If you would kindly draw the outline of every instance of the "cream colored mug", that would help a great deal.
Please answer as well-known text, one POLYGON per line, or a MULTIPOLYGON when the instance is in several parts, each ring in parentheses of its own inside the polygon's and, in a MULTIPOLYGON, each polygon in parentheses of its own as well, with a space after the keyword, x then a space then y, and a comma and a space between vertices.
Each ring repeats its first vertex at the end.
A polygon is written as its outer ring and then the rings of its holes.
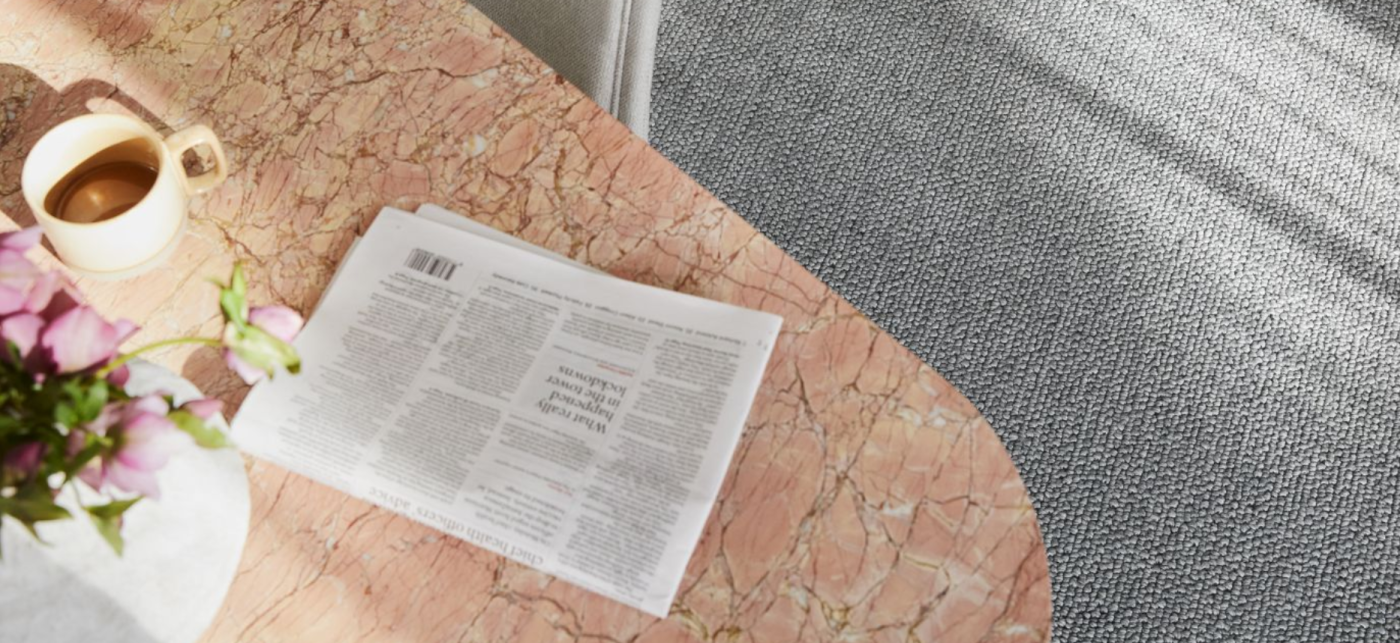
POLYGON ((25 199, 62 261, 79 274, 101 278, 122 278, 143 272, 164 260, 176 248, 187 222, 189 197, 215 188, 227 178, 228 167, 221 144, 209 128, 198 124, 163 138, 147 124, 132 117, 110 114, 89 114, 69 120, 48 131, 31 150, 23 167, 21 184, 25 199), (201 144, 212 149, 213 168, 202 175, 187 176, 181 159, 184 152, 201 144))

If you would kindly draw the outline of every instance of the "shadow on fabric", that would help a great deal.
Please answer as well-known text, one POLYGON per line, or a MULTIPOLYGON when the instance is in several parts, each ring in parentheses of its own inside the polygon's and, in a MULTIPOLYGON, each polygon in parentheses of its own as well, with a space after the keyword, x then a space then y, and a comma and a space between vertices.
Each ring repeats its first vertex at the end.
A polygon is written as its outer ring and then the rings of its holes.
POLYGON ((1391 0, 1312 0, 1314 2, 1346 20, 1351 24, 1362 29, 1391 47, 1400 47, 1400 4, 1391 0))

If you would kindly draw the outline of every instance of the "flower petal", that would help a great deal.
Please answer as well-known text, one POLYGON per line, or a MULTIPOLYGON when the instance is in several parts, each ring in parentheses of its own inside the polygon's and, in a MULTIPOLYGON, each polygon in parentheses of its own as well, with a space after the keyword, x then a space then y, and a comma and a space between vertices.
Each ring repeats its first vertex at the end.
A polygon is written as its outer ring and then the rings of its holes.
POLYGON ((0 248, 5 248, 23 251, 30 249, 37 245, 42 235, 42 229, 38 226, 31 226, 31 227, 16 231, 0 234, 0 248))
POLYGON ((117 346, 124 342, 139 331, 140 327, 130 320, 122 319, 118 319, 113 325, 116 337, 115 342, 117 346))
POLYGON ((221 400, 213 398, 206 398, 189 401, 180 407, 202 420, 208 420, 221 412, 223 404, 221 400))
POLYGON ((48 306, 40 312, 41 316, 50 321, 54 320, 76 308, 84 305, 84 299, 74 286, 66 280, 60 280, 48 306))
POLYGON ((72 373, 105 363, 114 357, 119 339, 118 328, 107 322, 90 307, 80 306, 61 315, 50 323, 41 335, 40 344, 47 350, 59 373, 72 373))
POLYGON ((64 278, 59 274, 52 272, 45 272, 34 279, 30 286, 24 307, 30 312, 37 313, 41 312, 49 306, 54 296, 63 286, 64 278))
POLYGON ((126 409, 128 418, 135 419, 137 415, 144 414, 156 415, 163 418, 169 411, 169 405, 163 396, 158 394, 150 394, 135 399, 128 403, 126 409))
POLYGON ((114 461, 107 465, 104 472, 106 481, 119 489, 130 492, 137 493, 152 499, 158 500, 160 496, 159 486, 154 471, 133 468, 125 465, 120 461, 114 461))
POLYGON ((292 342, 298 334, 304 323, 303 317, 295 311, 285 306, 265 306, 252 308, 247 318, 250 324, 260 327, 269 334, 285 342, 292 342))
POLYGON ((22 290, 26 288, 30 283, 44 272, 24 255, 22 251, 0 247, 0 282, 22 290))
POLYGON ((29 298, 21 289, 0 283, 0 315, 7 315, 24 310, 29 298))
POLYGON ((130 378, 130 370, 128 366, 124 364, 112 371, 107 375, 107 381, 112 385, 119 388, 125 388, 126 385, 130 378))
POLYGON ((252 385, 257 383, 267 376, 265 372, 253 366, 240 358, 231 349, 224 349, 223 354, 227 365, 247 384, 252 385))
MULTIPOLYGON (((70 435, 69 444, 70 456, 78 450, 74 445, 74 436, 78 436, 84 431, 103 436, 107 436, 109 429, 121 420, 123 407, 122 403, 114 402, 105 405, 96 418, 82 426, 83 431, 75 431, 70 435)), ((81 440, 77 445, 81 447, 81 440)))
POLYGON ((85 431, 78 429, 70 431, 66 439, 65 455, 71 457, 80 451, 85 442, 85 431))
POLYGON ((84 468, 78 472, 78 478, 95 490, 101 490, 106 478, 104 469, 101 465, 99 461, 95 459, 84 466, 84 468))
POLYGON ((46 445, 40 442, 27 442, 13 447, 6 453, 3 459, 3 467, 23 478, 27 478, 38 470, 39 465, 46 450, 46 445))
POLYGON ((21 359, 27 357, 37 343, 45 324, 44 320, 37 315, 26 313, 9 316, 0 322, 0 337, 15 346, 21 359))
POLYGON ((142 412, 122 427, 121 445, 115 456, 116 461, 129 468, 147 471, 153 471, 164 467, 172 455, 190 446, 193 442, 191 437, 177 428, 174 423, 165 417, 142 412))

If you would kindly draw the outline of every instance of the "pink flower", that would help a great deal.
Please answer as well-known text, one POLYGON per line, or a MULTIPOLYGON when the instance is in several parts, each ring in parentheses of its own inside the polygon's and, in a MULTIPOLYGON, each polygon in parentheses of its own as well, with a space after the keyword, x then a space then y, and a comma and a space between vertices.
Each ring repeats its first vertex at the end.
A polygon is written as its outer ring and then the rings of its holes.
POLYGON ((38 312, 45 308, 64 280, 58 273, 41 270, 23 255, 37 244, 42 233, 39 227, 32 227, 27 229, 0 235, 0 315, 6 315, 21 311, 38 312))
POLYGON ((189 412, 201 420, 207 421, 221 412, 222 408, 222 401, 214 398, 192 400, 183 404, 180 408, 189 412))
POLYGON ((256 384, 266 376, 266 372, 254 367, 247 362, 237 356, 232 349, 225 348, 222 352, 223 356, 228 367, 234 371, 244 382, 250 385, 256 384))
POLYGON ((82 300, 72 283, 59 272, 42 270, 26 257, 25 253, 37 245, 42 231, 38 227, 0 235, 0 317, 22 312, 41 314, 46 321, 51 321, 60 314, 80 304, 82 300))
POLYGON ((42 235, 42 229, 36 225, 31 227, 16 231, 0 234, 0 248, 10 249, 23 252, 35 247, 38 243, 42 235))
POLYGON ((130 378, 130 369, 125 363, 107 374, 106 380, 112 385, 119 388, 125 388, 126 385, 130 378))
POLYGON ((37 311, 47 322, 52 321, 71 310, 84 305, 85 301, 81 294, 73 284, 65 279, 60 279, 58 286, 49 303, 42 311, 37 311))
POLYGON ((285 306, 262 306, 252 308, 248 316, 249 323, 262 329, 278 339, 289 343, 293 341, 304 324, 304 320, 299 313, 285 306))
MULTIPOLYGON (((66 451, 69 458, 79 453, 85 447, 89 435, 105 436, 123 417, 123 404, 114 402, 106 405, 95 419, 79 428, 73 429, 68 435, 66 451)), ((96 490, 100 490, 104 480, 104 474, 101 459, 95 459, 88 462, 78 473, 78 477, 96 490)))
POLYGON ((284 306, 265 306, 251 309, 247 317, 247 327, 240 332, 233 323, 228 326, 223 340, 226 347, 223 353, 227 363, 247 384, 255 384, 264 377, 272 374, 278 365, 295 372, 301 362, 290 345, 304 324, 303 318, 295 311, 284 306))
POLYGON ((0 246, 0 315, 7 315, 22 311, 33 312, 42 311, 49 303, 62 281, 61 277, 56 273, 41 270, 22 255, 22 251, 0 246))
POLYGON ((90 307, 80 306, 60 315, 44 328, 39 341, 58 373, 62 374, 79 372, 106 363, 116 356, 119 345, 136 332, 137 327, 129 321, 120 320, 114 324, 107 322, 90 307))
POLYGON ((37 472, 47 447, 41 442, 27 442, 11 448, 0 462, 0 478, 26 480, 37 472))
POLYGON ((166 417, 169 408, 164 399, 157 395, 150 395, 127 402, 119 407, 119 419, 115 426, 108 424, 116 414, 109 414, 105 408, 103 416, 87 429, 100 434, 105 432, 116 439, 115 449, 80 472, 80 478, 95 489, 101 489, 104 484, 110 484, 119 489, 156 499, 161 495, 155 473, 167 464, 173 454, 190 446, 194 440, 166 417))
POLYGON ((155 472, 164 467, 173 453, 191 444, 192 440, 186 433, 182 432, 166 417, 152 414, 140 414, 124 424, 122 433, 123 443, 114 456, 104 460, 104 476, 107 482, 120 489, 157 499, 160 495, 155 472))
POLYGON ((22 313, 9 316, 0 321, 0 338, 13 345, 22 361, 26 360, 33 352, 34 347, 39 343, 40 333, 44 330, 45 322, 40 316, 31 313, 22 313))

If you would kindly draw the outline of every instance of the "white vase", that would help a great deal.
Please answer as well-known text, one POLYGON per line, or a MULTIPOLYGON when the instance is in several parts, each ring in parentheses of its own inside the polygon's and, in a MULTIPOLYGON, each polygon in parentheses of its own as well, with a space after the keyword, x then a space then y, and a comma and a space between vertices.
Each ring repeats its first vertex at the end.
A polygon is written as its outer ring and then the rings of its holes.
MULTIPOLYGON (((154 643, 195 641, 214 619, 233 580, 247 535, 250 506, 248 483, 242 460, 235 449, 206 450, 194 447, 174 457, 158 475, 162 499, 141 501, 126 513, 124 523, 125 553, 119 558, 77 509, 70 490, 59 497, 76 519, 39 524, 39 534, 49 545, 38 544, 24 529, 8 519, 0 533, 4 559, 0 563, 0 642, 96 643, 101 642, 154 643)), ((127 389, 132 396, 161 391, 172 393, 177 404, 202 396, 194 385, 165 368, 134 359, 127 389)))

